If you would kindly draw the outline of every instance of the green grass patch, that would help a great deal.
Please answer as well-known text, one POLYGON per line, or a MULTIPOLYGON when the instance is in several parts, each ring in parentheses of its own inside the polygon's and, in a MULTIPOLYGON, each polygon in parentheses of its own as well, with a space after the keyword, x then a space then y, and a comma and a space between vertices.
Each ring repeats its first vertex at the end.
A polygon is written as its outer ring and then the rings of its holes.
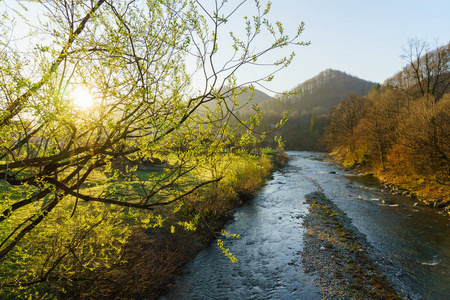
MULTIPOLYGON (((176 198, 201 182, 217 177, 223 177, 221 181, 201 187, 173 204, 155 207, 149 211, 101 203, 87 202, 69 195, 31 232, 0 265, 1 282, 31 282, 45 278, 42 282, 21 287, 0 288, 0 298, 26 298, 32 295, 52 298, 56 295, 75 295, 80 298, 102 295, 107 298, 116 292, 124 297, 141 293, 155 295, 160 293, 180 270, 184 263, 209 240, 220 234, 223 225, 237 205, 250 198, 263 186, 273 166, 271 160, 279 151, 259 156, 245 155, 239 156, 229 153, 212 157, 197 163, 194 170, 184 175, 173 167, 182 162, 170 160, 166 168, 155 170, 132 169, 117 176, 109 169, 96 169, 86 182, 78 188, 80 193, 99 198, 107 193, 124 202, 140 203, 148 197, 149 204, 176 198), (139 280, 129 270, 139 266, 139 280), (69 278, 85 278, 89 280, 80 282, 69 278), (113 286, 107 282, 117 282, 113 286), (132 283, 139 282, 139 286, 132 283)), ((15 227, 37 212, 55 193, 51 193, 47 198, 36 202, 2 224, 0 235, 3 239, 14 231, 15 227)), ((2 210, 6 209, 12 204, 38 191, 35 187, 12 187, 2 181, 0 192, 2 210)))

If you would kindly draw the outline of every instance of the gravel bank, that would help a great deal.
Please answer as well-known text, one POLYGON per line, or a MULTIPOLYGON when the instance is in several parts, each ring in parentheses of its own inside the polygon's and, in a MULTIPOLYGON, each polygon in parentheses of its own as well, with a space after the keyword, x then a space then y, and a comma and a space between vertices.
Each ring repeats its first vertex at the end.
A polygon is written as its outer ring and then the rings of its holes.
POLYGON ((306 196, 306 202, 310 204, 310 214, 306 217, 303 225, 305 229, 305 245, 301 255, 306 272, 316 276, 316 281, 322 288, 321 293, 325 299, 400 299, 393 287, 389 284, 369 256, 370 246, 363 235, 351 224, 351 220, 322 193, 315 192, 306 196))

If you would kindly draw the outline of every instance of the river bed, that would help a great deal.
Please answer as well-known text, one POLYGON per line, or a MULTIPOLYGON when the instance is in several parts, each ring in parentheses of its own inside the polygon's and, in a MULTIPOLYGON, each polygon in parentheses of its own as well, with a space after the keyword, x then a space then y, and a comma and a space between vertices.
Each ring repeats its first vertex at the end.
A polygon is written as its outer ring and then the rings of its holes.
POLYGON ((303 218, 308 212, 308 206, 304 203, 305 195, 320 190, 350 217, 354 226, 367 237, 368 242, 373 246, 377 262, 404 297, 412 299, 446 299, 450 292, 450 220, 438 214, 432 208, 414 205, 414 201, 408 197, 391 195, 383 190, 379 182, 373 177, 356 175, 348 172, 333 163, 325 154, 309 152, 288 152, 291 159, 285 168, 274 173, 273 177, 254 199, 236 211, 233 222, 227 225, 226 230, 241 235, 241 239, 223 238, 225 247, 240 261, 232 264, 215 243, 199 253, 188 266, 170 294, 165 298, 174 299, 321 299, 320 287, 314 285, 314 277, 306 274, 297 253, 303 249, 303 218), (383 205, 383 200, 393 201, 393 205, 383 205))

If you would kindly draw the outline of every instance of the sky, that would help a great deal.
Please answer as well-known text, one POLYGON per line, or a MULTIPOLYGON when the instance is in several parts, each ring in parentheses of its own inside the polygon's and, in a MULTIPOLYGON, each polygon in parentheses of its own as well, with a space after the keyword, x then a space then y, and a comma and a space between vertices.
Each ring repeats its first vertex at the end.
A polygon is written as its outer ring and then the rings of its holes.
MULTIPOLYGON (((405 64, 401 57, 403 50, 408 44, 408 39, 417 37, 428 42, 430 46, 446 44, 450 41, 450 0, 444 0, 380 0, 376 1, 364 0, 272 0, 272 17, 281 21, 286 28, 296 28, 301 21, 305 22, 305 29, 302 35, 302 40, 311 42, 311 46, 295 48, 296 58, 293 64, 287 69, 278 74, 270 85, 271 90, 283 91, 290 90, 299 84, 328 68, 339 70, 363 79, 381 83, 402 69, 405 64)), ((252 74, 243 74, 244 79, 252 74)))
MULTIPOLYGON (((289 33, 294 33, 301 21, 305 22, 305 29, 300 40, 312 42, 309 46, 291 48, 297 53, 294 62, 286 69, 276 75, 273 81, 266 85, 270 90, 280 92, 291 90, 301 83, 315 76, 324 70, 330 68, 342 71, 366 80, 382 83, 402 69, 405 62, 401 57, 403 50, 408 44, 408 39, 415 38, 426 41, 432 46, 445 44, 450 41, 450 0, 308 0, 272 0, 271 20, 280 20, 289 33)), ((252 15, 255 0, 248 0, 236 14, 234 18, 230 18, 226 28, 222 33, 226 35, 230 31, 241 33, 245 31, 241 22, 244 15, 252 15)), ((244 68, 237 76, 240 83, 250 81, 268 73, 266 69, 244 68)), ((214 0, 199 0, 207 8, 211 8, 214 0)), ((228 0, 227 5, 235 6, 244 0, 228 0)), ((5 2, 14 5, 15 0, 8 0, 5 2)), ((223 45, 231 47, 225 38, 223 45)), ((263 7, 267 0, 260 0, 263 7)), ((267 90, 262 90, 271 95, 275 94, 267 90)), ((264 44, 263 38, 258 46, 264 44)))

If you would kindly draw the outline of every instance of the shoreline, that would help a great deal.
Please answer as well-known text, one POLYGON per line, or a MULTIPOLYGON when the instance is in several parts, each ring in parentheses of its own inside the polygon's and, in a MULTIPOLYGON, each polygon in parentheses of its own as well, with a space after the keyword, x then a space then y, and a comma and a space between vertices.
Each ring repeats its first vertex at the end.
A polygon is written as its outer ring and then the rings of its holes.
POLYGON ((401 176, 387 172, 380 173, 373 170, 370 167, 355 163, 349 166, 345 166, 345 162, 336 155, 336 153, 327 153, 330 159, 337 164, 345 168, 348 171, 373 176, 382 184, 388 193, 395 195, 401 194, 410 198, 411 202, 435 208, 437 213, 445 216, 450 217, 450 189, 444 185, 433 182, 418 176, 415 177, 401 176))
POLYGON ((325 299, 401 299, 391 283, 387 282, 386 278, 371 257, 371 247, 364 237, 352 224, 349 218, 320 191, 306 195, 306 203, 310 204, 309 213, 305 218, 303 225, 306 231, 304 237, 305 247, 297 254, 301 255, 302 263, 307 274, 316 276, 315 282, 322 287, 321 294, 325 299))
POLYGON ((400 194, 411 198, 411 201, 415 202, 415 203, 435 208, 437 213, 445 216, 450 217, 450 201, 444 201, 443 199, 448 199, 448 193, 443 193, 438 196, 434 196, 429 194, 426 190, 433 190, 433 186, 429 185, 423 188, 425 190, 417 189, 417 186, 407 186, 404 182, 396 180, 392 180, 389 176, 378 175, 374 175, 387 190, 390 193, 394 195, 398 195, 400 194))
MULTIPOLYGON (((220 237, 220 233, 227 223, 233 220, 235 210, 253 198, 272 176, 274 172, 282 168, 287 164, 288 156, 282 151, 274 151, 274 153, 268 155, 271 165, 268 175, 262 179, 264 183, 255 191, 251 193, 238 194, 237 199, 226 199, 229 206, 227 210, 220 213, 202 217, 196 231, 178 231, 174 234, 168 233, 166 228, 166 233, 159 236, 162 240, 155 239, 151 242, 155 242, 165 244, 167 237, 171 237, 169 242, 172 253, 175 253, 173 261, 173 269, 169 272, 163 271, 160 273, 162 278, 157 286, 151 287, 138 294, 138 298, 163 299, 169 293, 177 279, 185 268, 188 262, 192 260, 199 252, 209 245, 216 239, 220 237)), ((165 261, 157 263, 155 266, 165 268, 165 261)), ((144 240, 149 238, 148 235, 138 239, 140 244, 144 240)))

